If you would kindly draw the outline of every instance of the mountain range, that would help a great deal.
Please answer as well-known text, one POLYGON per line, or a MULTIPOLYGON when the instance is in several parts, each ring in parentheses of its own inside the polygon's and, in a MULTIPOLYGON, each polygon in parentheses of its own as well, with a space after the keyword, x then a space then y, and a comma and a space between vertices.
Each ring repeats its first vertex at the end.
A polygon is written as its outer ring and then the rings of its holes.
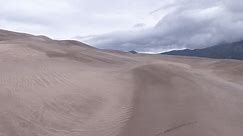
POLYGON ((221 59, 234 59, 243 60, 243 41, 239 41, 239 42, 228 43, 226 44, 222 44, 210 47, 201 49, 196 49, 192 50, 190 49, 180 50, 176 50, 168 52, 162 53, 160 54, 166 55, 170 55, 187 56, 204 57, 210 58, 221 59))

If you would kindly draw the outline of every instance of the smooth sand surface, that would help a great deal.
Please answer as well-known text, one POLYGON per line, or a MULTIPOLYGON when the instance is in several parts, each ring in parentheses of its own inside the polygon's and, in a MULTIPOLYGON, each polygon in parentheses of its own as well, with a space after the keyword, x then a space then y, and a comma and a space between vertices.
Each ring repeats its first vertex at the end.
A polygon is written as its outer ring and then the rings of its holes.
POLYGON ((243 61, 231 60, 220 60, 201 58, 149 55, 142 54, 136 55, 118 51, 96 49, 87 45, 74 41, 62 41, 52 40, 43 36, 35 36, 0 30, 0 136, 243 136, 243 61))

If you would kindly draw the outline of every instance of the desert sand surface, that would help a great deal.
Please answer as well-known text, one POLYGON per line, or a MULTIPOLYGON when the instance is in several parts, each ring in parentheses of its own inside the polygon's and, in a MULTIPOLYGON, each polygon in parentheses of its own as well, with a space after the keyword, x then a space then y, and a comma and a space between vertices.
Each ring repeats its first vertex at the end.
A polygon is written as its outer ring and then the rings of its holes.
POLYGON ((0 30, 0 136, 243 136, 243 61, 233 60, 221 60, 201 58, 168 56, 139 54, 136 55, 118 51, 96 49, 80 42, 68 40, 53 40, 44 36, 37 36, 0 30))

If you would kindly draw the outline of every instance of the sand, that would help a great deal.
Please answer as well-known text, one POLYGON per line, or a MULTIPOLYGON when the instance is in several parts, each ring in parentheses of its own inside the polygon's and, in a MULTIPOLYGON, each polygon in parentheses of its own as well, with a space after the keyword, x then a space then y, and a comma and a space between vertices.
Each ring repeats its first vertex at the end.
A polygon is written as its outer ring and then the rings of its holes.
POLYGON ((43 36, 36 36, 0 30, 0 136, 243 136, 243 61, 233 60, 221 60, 201 58, 137 54, 128 53, 117 51, 96 49, 85 44, 79 42, 67 40, 63 41, 53 40, 43 36))

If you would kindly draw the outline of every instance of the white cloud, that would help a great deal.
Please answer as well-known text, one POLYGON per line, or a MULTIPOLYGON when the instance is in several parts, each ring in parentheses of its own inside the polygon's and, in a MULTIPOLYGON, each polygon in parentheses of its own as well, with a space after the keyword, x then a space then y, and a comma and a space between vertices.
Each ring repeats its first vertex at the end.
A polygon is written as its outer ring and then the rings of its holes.
POLYGON ((136 24, 140 22, 145 23, 157 22, 151 19, 145 19, 149 11, 159 5, 163 4, 163 2, 156 0, 132 0, 134 1, 126 0, 108 0, 104 1, 96 0, 20 0, 10 0, 6 1, 4 0, 0 0, 0 28, 37 34, 43 34, 51 36, 55 38, 69 38, 77 36, 81 36, 99 34, 115 31, 128 30, 136 24))

